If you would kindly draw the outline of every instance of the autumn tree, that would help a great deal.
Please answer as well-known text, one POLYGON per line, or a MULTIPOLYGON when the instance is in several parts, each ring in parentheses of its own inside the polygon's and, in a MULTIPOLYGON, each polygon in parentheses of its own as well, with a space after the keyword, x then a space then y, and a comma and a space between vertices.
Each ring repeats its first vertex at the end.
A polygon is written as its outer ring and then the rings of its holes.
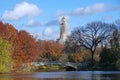
POLYGON ((10 43, 12 47, 10 51, 12 51, 11 55, 13 60, 13 66, 16 71, 20 66, 22 66, 23 63, 25 63, 33 61, 36 57, 38 52, 37 51, 36 46, 36 42, 34 38, 33 39, 33 35, 32 37, 28 32, 24 31, 23 30, 18 32, 11 24, 7 23, 3 24, 4 23, 0 22, 0 37, 3 37, 1 38, 10 42, 8 43, 10 43))
POLYGON ((98 45, 99 44, 103 41, 104 41, 110 36, 113 31, 113 29, 114 25, 101 22, 93 22, 88 24, 84 27, 80 27, 72 31, 71 35, 70 36, 69 40, 73 42, 80 43, 81 46, 85 47, 85 48, 90 50, 91 54, 91 66, 95 65, 94 64, 94 56, 96 49, 98 45))
POLYGON ((7 23, 3 24, 4 23, 0 22, 0 36, 5 40, 9 41, 9 43, 10 43, 12 47, 10 51, 12 51, 11 55, 13 60, 13 66, 14 68, 18 66, 19 64, 19 66, 22 65, 21 62, 20 62, 18 57, 21 57, 17 54, 21 54, 21 49, 19 44, 20 44, 18 36, 18 32, 11 24, 7 23))
POLYGON ((5 35, 7 40, 8 40, 13 44, 18 36, 18 32, 11 24, 7 23, 5 24, 3 25, 5 25, 7 30, 7 34, 5 35))
POLYGON ((9 42, 5 40, 4 41, 1 37, 0 40, 0 72, 9 72, 12 68, 12 63, 11 52, 10 48, 11 50, 11 46, 9 42))
POLYGON ((11 24, 7 23, 3 24, 5 23, 0 22, 0 36, 5 39, 10 41, 11 42, 12 41, 13 43, 18 32, 11 24))
POLYGON ((43 60, 54 61, 58 60, 60 56, 63 49, 63 45, 60 44, 53 41, 40 41, 40 39, 37 43, 37 47, 40 53, 38 54, 40 55, 39 58, 41 58, 43 60))
POLYGON ((36 59, 36 57, 38 53, 36 47, 36 42, 34 38, 32 37, 34 36, 32 36, 27 32, 23 30, 21 30, 18 34, 20 43, 20 47, 22 51, 22 53, 18 55, 22 56, 21 57, 22 62, 25 62, 23 63, 34 61, 32 60, 36 59))
POLYGON ((5 25, 0 21, 0 37, 4 39, 5 39, 6 36, 4 35, 7 35, 7 29, 5 25))
POLYGON ((8 23, 4 24, 1 22, 0 23, 0 36, 4 39, 9 41, 12 45, 14 48, 15 43, 18 39, 18 32, 12 25, 8 23))
POLYGON ((63 53, 64 54, 66 54, 68 58, 67 58, 69 62, 80 62, 84 61, 83 58, 84 60, 84 56, 81 55, 84 54, 85 48, 81 46, 80 45, 80 44, 75 42, 75 43, 68 40, 67 40, 64 46, 63 53), (78 58, 79 58, 79 59, 78 60, 78 58))

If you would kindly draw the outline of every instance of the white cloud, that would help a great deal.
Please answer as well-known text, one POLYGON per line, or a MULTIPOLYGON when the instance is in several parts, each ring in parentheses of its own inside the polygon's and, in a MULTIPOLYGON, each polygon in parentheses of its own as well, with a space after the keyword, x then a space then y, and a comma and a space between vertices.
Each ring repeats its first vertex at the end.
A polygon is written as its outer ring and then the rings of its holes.
POLYGON ((47 27, 44 32, 44 35, 47 36, 48 36, 54 33, 52 28, 48 27, 47 27))
POLYGON ((50 27, 47 27, 44 31, 42 35, 42 39, 49 40, 56 40, 59 36, 59 32, 55 30, 50 27))
POLYGON ((63 12, 59 10, 56 15, 57 16, 84 16, 98 13, 103 12, 105 12, 107 10, 107 6, 103 3, 97 3, 99 4, 95 4, 90 6, 84 7, 80 7, 73 10, 69 12, 63 12))
POLYGON ((55 19, 57 20, 53 20, 43 23, 44 22, 39 22, 32 19, 28 21, 27 26, 34 26, 32 27, 37 26, 52 26, 59 25, 59 20, 55 19))
POLYGON ((34 38, 38 40, 38 39, 43 40, 55 40, 56 42, 56 38, 57 40, 59 36, 59 32, 55 30, 51 29, 53 28, 47 27, 43 32, 39 31, 29 31, 30 34, 34 36, 34 38))
POLYGON ((43 26, 44 24, 40 22, 35 21, 35 20, 32 19, 28 21, 27 26, 34 26, 32 27, 39 26, 43 26))
POLYGON ((42 37, 42 33, 38 31, 29 31, 30 34, 33 35, 34 38, 37 39, 41 39, 42 37))
POLYGON ((102 20, 107 21, 113 18, 111 17, 113 16, 108 15, 107 16, 103 16, 102 19, 102 20))
POLYGON ((105 4, 101 3, 97 4, 94 4, 91 8, 90 6, 91 9, 91 13, 93 10, 93 13, 97 13, 106 11, 107 10, 107 6, 105 4))
POLYGON ((45 26, 50 26, 59 25, 59 20, 50 20, 52 21, 48 21, 48 22, 43 25, 45 26))
POLYGON ((42 11, 34 4, 29 3, 25 2, 21 2, 23 3, 17 4, 16 5, 13 10, 7 10, 3 13, 2 18, 6 20, 17 20, 25 16, 28 16, 26 17, 31 18, 39 15, 42 11))
POLYGON ((27 24, 29 26, 33 25, 35 22, 33 19, 31 20, 29 20, 27 24))
MULTIPOLYGON (((46 27, 51 26, 59 26, 60 21, 63 16, 61 16, 57 19, 51 20, 47 22, 42 23, 44 22, 39 22, 32 19, 28 21, 27 26, 34 26, 32 27, 37 26, 48 26, 46 27)), ((68 22, 69 19, 70 21, 70 17, 68 16, 64 16, 68 22)))

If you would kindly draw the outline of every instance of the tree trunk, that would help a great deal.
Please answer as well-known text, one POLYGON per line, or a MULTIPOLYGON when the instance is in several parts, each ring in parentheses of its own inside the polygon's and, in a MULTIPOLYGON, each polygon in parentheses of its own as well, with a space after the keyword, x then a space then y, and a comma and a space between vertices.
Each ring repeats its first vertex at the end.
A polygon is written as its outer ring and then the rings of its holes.
POLYGON ((91 51, 91 66, 93 70, 94 62, 94 53, 95 52, 91 51))

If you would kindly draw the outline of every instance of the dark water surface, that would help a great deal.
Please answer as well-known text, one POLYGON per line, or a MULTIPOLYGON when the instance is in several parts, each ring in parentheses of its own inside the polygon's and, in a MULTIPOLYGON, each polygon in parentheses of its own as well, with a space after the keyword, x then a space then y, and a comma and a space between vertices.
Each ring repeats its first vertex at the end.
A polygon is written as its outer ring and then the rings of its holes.
POLYGON ((120 80, 120 71, 72 71, 70 72, 37 72, 30 74, 0 74, 0 80, 120 80))

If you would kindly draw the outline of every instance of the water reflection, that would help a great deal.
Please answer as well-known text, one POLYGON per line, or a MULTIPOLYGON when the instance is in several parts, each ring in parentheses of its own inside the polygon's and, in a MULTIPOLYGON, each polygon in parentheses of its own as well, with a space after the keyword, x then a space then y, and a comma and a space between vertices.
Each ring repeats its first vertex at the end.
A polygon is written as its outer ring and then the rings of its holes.
POLYGON ((120 78, 120 72, 116 72, 112 71, 114 72, 109 71, 105 72, 106 71, 82 71, 76 72, 78 71, 74 72, 74 71, 72 72, 38 72, 30 74, 0 74, 0 80, 57 80, 55 79, 60 80, 119 80, 120 78))

